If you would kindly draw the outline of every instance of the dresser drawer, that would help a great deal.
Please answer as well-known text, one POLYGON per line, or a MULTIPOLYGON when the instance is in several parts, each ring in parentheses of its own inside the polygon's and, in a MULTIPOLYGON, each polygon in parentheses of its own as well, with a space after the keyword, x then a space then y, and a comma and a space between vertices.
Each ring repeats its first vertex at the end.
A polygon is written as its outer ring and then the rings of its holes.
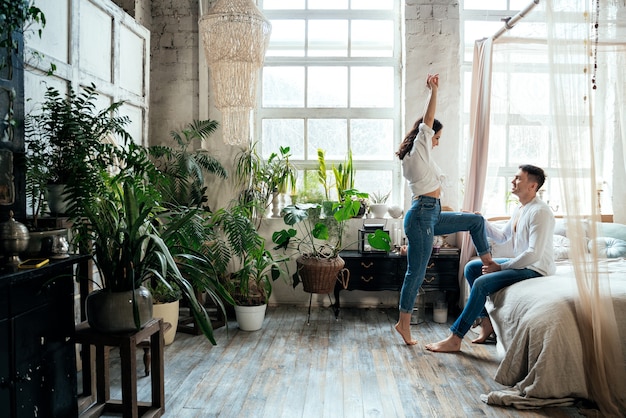
POLYGON ((443 290, 453 290, 458 289, 458 259, 446 258, 436 258, 432 257, 429 261, 424 281, 422 286, 426 288, 437 288, 443 290))
POLYGON ((397 274, 397 263, 393 260, 370 257, 366 258, 344 259, 346 263, 345 267, 350 271, 350 279, 347 290, 398 290, 402 283, 402 277, 399 278, 397 274))

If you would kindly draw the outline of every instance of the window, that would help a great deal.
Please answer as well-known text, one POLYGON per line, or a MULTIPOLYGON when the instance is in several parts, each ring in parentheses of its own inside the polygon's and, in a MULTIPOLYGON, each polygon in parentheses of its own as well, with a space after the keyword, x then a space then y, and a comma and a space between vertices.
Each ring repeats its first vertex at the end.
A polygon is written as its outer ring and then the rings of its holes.
POLYGON ((393 191, 389 202, 400 203, 402 186, 400 167, 393 158, 401 139, 401 2, 390 0, 259 0, 259 6, 272 24, 272 32, 263 70, 255 122, 258 148, 262 156, 266 158, 282 146, 289 146, 292 154, 291 160, 300 170, 298 189, 322 189, 312 175, 317 168, 317 149, 324 149, 327 168, 343 162, 351 149, 356 172, 355 187, 365 193, 393 191))
MULTIPOLYGON (((547 57, 540 55, 525 54, 522 47, 516 46, 505 52, 494 53, 489 156, 482 212, 488 215, 510 214, 517 201, 510 193, 512 179, 521 164, 532 164, 542 167, 548 173, 548 179, 539 195, 557 212, 561 212, 558 171, 558 164, 549 127, 550 119, 547 57), (508 65, 503 64, 505 54, 508 65)), ((502 19, 513 16, 529 4, 528 0, 504 0, 487 2, 492 9, 483 9, 485 2, 474 0, 465 0, 461 14, 464 51, 462 67, 463 97, 463 131, 468 144, 473 50, 475 40, 491 36, 503 26, 502 19)), ((535 33, 545 31, 544 25, 539 22, 540 17, 529 14, 522 22, 535 33)), ((470 151, 466 150, 465 163, 470 151)))

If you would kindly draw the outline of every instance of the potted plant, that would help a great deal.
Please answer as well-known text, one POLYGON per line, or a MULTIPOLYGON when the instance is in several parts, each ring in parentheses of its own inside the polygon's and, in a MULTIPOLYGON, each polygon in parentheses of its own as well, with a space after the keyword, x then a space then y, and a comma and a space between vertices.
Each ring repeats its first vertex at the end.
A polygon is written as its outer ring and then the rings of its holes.
POLYGON ((157 145, 149 147, 149 152, 156 166, 165 176, 167 181, 161 184, 159 189, 166 203, 191 207, 203 207, 210 210, 206 205, 207 200, 205 180, 208 173, 223 179, 227 178, 227 172, 220 162, 206 150, 193 147, 208 138, 218 128, 219 124, 216 120, 195 120, 179 131, 171 131, 170 136, 178 147, 174 148, 163 145, 157 145))
POLYGON ((111 174, 106 169, 100 172, 103 187, 80 203, 81 214, 75 211, 72 218, 74 238, 79 248, 92 254, 99 273, 101 288, 93 292, 87 297, 86 310, 89 323, 95 329, 105 332, 115 332, 139 328, 152 317, 152 303, 150 293, 142 285, 147 279, 159 281, 171 287, 170 283, 175 283, 181 290, 201 330, 210 341, 215 344, 211 324, 206 311, 196 298, 192 285, 184 276, 168 245, 161 236, 159 226, 161 220, 159 216, 165 210, 160 204, 160 196, 153 181, 161 175, 151 163, 146 150, 131 141, 116 150, 122 164, 118 167, 119 173, 111 174), (104 313, 111 313, 112 317, 100 317, 104 313))
POLYGON ((46 198, 48 207, 52 213, 68 213, 72 210, 66 203, 71 201, 78 204, 92 193, 96 193, 102 185, 100 173, 115 163, 111 159, 114 155, 110 148, 115 146, 116 140, 111 137, 116 134, 122 143, 132 140, 124 128, 131 120, 126 116, 118 116, 117 112, 124 102, 116 102, 101 110, 97 110, 96 105, 98 95, 95 84, 90 84, 79 95, 70 88, 66 96, 62 96, 58 90, 52 87, 47 88, 40 112, 29 115, 26 119, 25 139, 27 151, 27 163, 30 167, 37 164, 37 168, 29 168, 29 172, 36 175, 30 189, 31 207, 37 207, 36 214, 43 206, 33 203, 42 197, 41 188, 46 184, 46 198))
POLYGON ((261 328, 267 305, 272 292, 272 283, 280 277, 283 271, 281 265, 287 258, 275 258, 271 252, 265 247, 265 239, 260 236, 250 218, 250 207, 235 205, 229 209, 220 209, 214 213, 214 220, 223 232, 223 241, 214 243, 230 252, 230 267, 224 276, 223 281, 234 301, 235 311, 240 328, 246 331, 254 331, 261 328))
MULTIPOLYGON (((338 274, 345 264, 339 253, 343 248, 343 236, 346 222, 357 214, 361 205, 360 200, 352 198, 361 195, 358 191, 352 189, 344 191, 344 200, 333 205, 331 218, 320 216, 321 208, 320 204, 308 204, 288 206, 283 209, 283 220, 290 228, 275 232, 272 236, 272 240, 276 245, 274 249, 293 250, 296 257, 297 270, 292 276, 294 289, 301 281, 305 291, 312 293, 330 293, 334 286, 338 274)), ((389 251, 390 247, 390 238, 388 234, 380 229, 368 236, 368 242, 374 248, 389 251)))
POLYGON ((279 216, 280 205, 279 200, 279 195, 286 192, 292 180, 294 184, 297 176, 297 168, 289 161, 290 147, 279 147, 279 153, 272 152, 266 161, 256 151, 256 143, 248 149, 243 150, 237 155, 236 163, 235 176, 239 186, 243 188, 239 204, 248 205, 253 204, 253 210, 254 216, 263 217, 270 202, 273 208, 273 216, 279 216))
MULTIPOLYGON (((222 284, 220 280, 227 268, 230 258, 230 254, 222 243, 222 236, 211 212, 199 207, 173 206, 159 216, 159 234, 168 247, 182 275, 191 285, 198 301, 206 301, 211 300, 216 308, 220 310, 222 315, 227 316, 224 302, 234 305, 234 301, 222 284)), ((197 324, 191 312, 190 316, 186 314, 181 318, 181 324, 193 324, 194 332, 198 331, 197 324)), ((168 284, 176 285, 167 274, 165 278, 168 284)), ((189 303, 184 299, 184 309, 186 313, 189 303)))
POLYGON ((370 193, 369 196, 370 201, 369 208, 370 212, 372 213, 374 217, 379 218, 384 218, 387 212, 388 208, 386 203, 389 196, 391 192, 385 194, 380 192, 370 193))
POLYGON ((176 283, 170 283, 169 286, 159 280, 155 285, 147 286, 152 296, 153 304, 153 317, 158 318, 162 318, 165 323, 169 323, 171 326, 164 334, 164 344, 169 345, 174 341, 178 324, 180 299, 182 299, 182 292, 176 283))

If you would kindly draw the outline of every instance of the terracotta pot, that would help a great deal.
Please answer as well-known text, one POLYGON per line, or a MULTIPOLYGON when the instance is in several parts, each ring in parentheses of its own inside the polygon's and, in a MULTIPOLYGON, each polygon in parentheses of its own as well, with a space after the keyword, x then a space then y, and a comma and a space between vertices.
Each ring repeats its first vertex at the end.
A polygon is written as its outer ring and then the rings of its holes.
MULTIPOLYGON (((110 333, 134 331, 138 329, 135 322, 133 312, 133 291, 117 292, 113 292, 101 290, 97 290, 90 293, 85 300, 86 308, 87 320, 92 329, 105 333, 110 333)), ((146 287, 141 287, 135 290, 135 300, 139 314, 140 329, 152 318, 153 310, 153 303, 150 291, 146 287)))

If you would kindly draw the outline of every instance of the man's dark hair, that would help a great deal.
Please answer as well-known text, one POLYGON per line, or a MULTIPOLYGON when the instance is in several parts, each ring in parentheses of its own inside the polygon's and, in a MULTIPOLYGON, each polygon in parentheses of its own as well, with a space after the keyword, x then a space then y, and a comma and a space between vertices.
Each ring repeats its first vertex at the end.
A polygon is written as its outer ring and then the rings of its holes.
POLYGON ((518 168, 527 173, 527 174, 530 179, 538 184, 537 191, 540 189, 545 182, 546 176, 544 170, 536 166, 527 164, 525 165, 520 165, 518 168))

